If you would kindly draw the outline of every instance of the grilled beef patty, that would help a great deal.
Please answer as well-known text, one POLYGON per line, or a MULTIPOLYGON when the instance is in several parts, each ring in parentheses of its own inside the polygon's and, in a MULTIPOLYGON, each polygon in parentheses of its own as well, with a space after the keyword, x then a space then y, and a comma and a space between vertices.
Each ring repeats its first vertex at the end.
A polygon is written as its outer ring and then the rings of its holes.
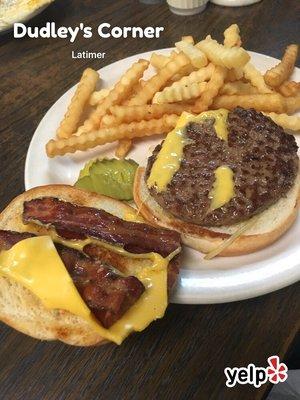
MULTIPOLYGON (((246 110, 239 107, 228 114, 228 142, 221 140, 217 135, 214 128, 214 119, 209 119, 201 123, 189 123, 186 128, 186 137, 192 141, 184 147, 182 164, 165 190, 159 194, 153 187, 149 190, 161 207, 173 215, 185 221, 206 226, 217 226, 228 225, 243 221, 262 211, 284 196, 293 185, 298 171, 297 145, 294 136, 288 134, 268 117, 252 109, 246 110), (234 185, 235 195, 228 203, 217 209, 209 211, 211 201, 209 197, 215 178, 214 172, 220 165, 226 165, 231 168, 234 174, 234 185)), ((158 145, 149 159, 146 171, 146 179, 148 178, 153 164, 162 145, 158 145)))

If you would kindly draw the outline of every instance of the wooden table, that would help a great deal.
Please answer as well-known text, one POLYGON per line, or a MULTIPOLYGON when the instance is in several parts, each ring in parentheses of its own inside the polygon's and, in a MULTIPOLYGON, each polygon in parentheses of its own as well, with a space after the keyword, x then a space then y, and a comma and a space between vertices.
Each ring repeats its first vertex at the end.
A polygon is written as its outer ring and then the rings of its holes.
MULTIPOLYGON (((95 399, 195 399, 240 400, 264 398, 270 387, 266 384, 257 389, 248 386, 238 386, 233 389, 225 388, 224 366, 245 366, 251 363, 264 366, 269 355, 277 354, 286 359, 292 353, 299 324, 300 304, 299 283, 279 291, 254 299, 228 304, 191 306, 171 305, 164 319, 154 323, 142 334, 132 336, 120 347, 108 345, 97 348, 83 348, 69 347, 60 343, 41 343, 1 325, 0 372, 0 397, 5 400, 16 399, 28 400, 95 399)), ((236 21, 241 27, 244 46, 248 49, 280 58, 284 46, 299 39, 299 19, 300 5, 298 0, 277 1, 265 0, 253 6, 241 8, 226 8, 210 5, 203 14, 187 18, 178 17, 170 13, 166 4, 147 6, 136 1, 100 1, 58 0, 29 24, 41 27, 47 21, 55 21, 58 26, 77 26, 81 21, 95 29, 102 22, 108 22, 115 26, 165 26, 165 31, 158 40, 142 39, 101 39, 95 34, 92 39, 78 38, 73 44, 61 39, 25 39, 13 40, 11 32, 0 38, 1 147, 0 158, 1 193, 0 202, 2 208, 23 189, 23 174, 26 151, 36 126, 50 106, 71 86, 77 82, 84 67, 90 66, 96 69, 115 61, 139 52, 172 46, 182 35, 192 34, 199 38, 209 34, 221 40, 223 30, 231 23, 236 21), (71 50, 78 51, 82 50, 107 52, 105 60, 71 60, 71 50)))

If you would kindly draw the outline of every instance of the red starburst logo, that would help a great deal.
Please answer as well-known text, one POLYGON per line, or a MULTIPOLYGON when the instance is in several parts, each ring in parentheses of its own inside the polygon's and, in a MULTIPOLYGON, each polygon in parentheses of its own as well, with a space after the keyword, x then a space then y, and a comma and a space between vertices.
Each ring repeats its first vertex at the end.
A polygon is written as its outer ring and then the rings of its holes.
POLYGON ((269 381, 274 384, 276 384, 280 382, 284 382, 287 379, 288 375, 287 373, 288 369, 286 365, 286 364, 280 362, 279 357, 277 356, 272 356, 268 358, 268 362, 269 366, 267 369, 267 373, 269 377, 269 381))

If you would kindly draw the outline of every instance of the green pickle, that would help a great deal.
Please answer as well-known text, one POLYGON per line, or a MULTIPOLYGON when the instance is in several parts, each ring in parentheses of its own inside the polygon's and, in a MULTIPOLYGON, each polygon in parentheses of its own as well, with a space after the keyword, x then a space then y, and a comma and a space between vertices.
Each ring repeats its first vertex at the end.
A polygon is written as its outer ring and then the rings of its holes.
POLYGON ((131 160, 105 159, 100 160, 92 160, 86 163, 84 167, 80 172, 79 177, 75 185, 76 187, 101 194, 120 200, 126 200, 128 201, 133 199, 133 185, 135 173, 138 165, 135 161, 131 160))

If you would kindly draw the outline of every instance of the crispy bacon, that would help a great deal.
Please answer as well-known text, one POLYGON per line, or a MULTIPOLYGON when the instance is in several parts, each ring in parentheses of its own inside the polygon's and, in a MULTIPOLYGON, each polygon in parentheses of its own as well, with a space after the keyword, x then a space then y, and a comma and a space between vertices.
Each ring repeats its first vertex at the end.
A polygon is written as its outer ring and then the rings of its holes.
POLYGON ((125 250, 135 253, 157 252, 165 257, 175 250, 180 246, 180 237, 179 233, 168 229, 154 227, 150 225, 142 223, 129 222, 115 216, 103 210, 77 205, 51 197, 43 197, 24 202, 23 223, 29 223, 34 222, 40 224, 53 227, 59 232, 62 230, 67 231, 70 236, 71 232, 79 234, 106 241, 106 242, 123 246, 125 250))
MULTIPOLYGON (((92 259, 86 255, 76 250, 57 244, 56 248, 77 289, 85 302, 91 310, 95 316, 105 328, 108 328, 121 318, 124 314, 140 297, 145 289, 142 283, 136 277, 132 276, 124 277, 114 272, 112 268, 105 261, 92 259)), ((20 241, 36 235, 28 233, 22 233, 10 231, 0 230, 0 250, 7 250, 20 241)))
POLYGON ((17 243, 22 240, 36 236, 34 234, 25 232, 21 233, 12 231, 4 230, 0 230, 0 251, 4 250, 8 250, 12 247, 17 243))
POLYGON ((105 328, 108 328, 124 315, 127 310, 137 301, 145 290, 144 286, 136 277, 132 276, 123 277, 114 272, 101 260, 92 260, 84 254, 76 250, 57 244, 56 247, 60 256, 68 271, 74 283, 82 297, 95 316, 105 328))
MULTIPOLYGON (((117 253, 112 252, 104 248, 94 244, 89 244, 83 247, 83 252, 93 259, 102 260, 106 262, 115 266, 118 270, 122 271, 124 268, 124 256, 117 253)), ((180 258, 180 254, 179 254, 171 260, 168 265, 168 273, 167 280, 168 290, 171 291, 175 285, 179 271, 180 258)))

